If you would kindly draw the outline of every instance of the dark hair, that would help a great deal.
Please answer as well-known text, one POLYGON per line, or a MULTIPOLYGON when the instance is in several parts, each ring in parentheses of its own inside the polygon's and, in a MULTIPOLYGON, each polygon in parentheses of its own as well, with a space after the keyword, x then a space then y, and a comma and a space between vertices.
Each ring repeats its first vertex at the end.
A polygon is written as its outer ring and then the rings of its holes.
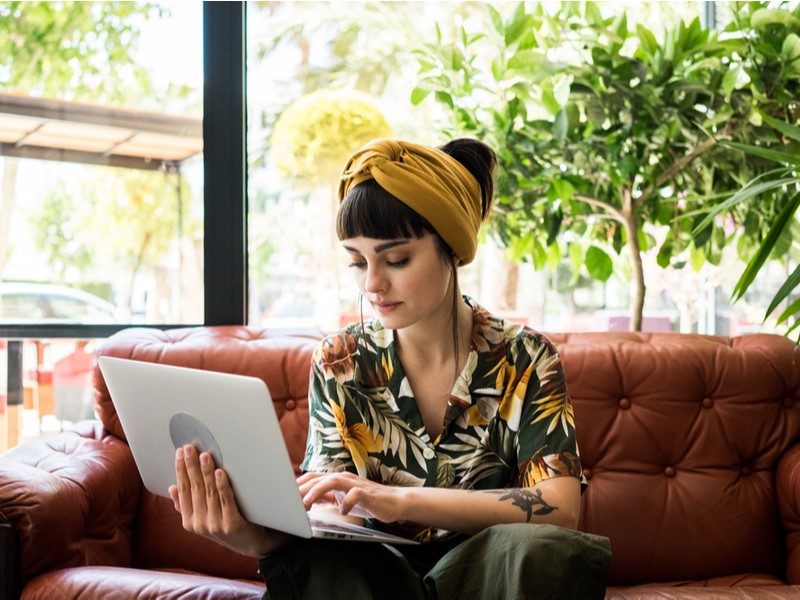
MULTIPOLYGON (((339 207, 336 220, 336 232, 340 240, 356 237, 379 239, 420 238, 429 233, 435 235, 440 254, 450 270, 453 278, 453 292, 451 313, 456 376, 458 376, 460 338, 457 319, 458 295, 458 278, 454 254, 452 250, 426 219, 384 189, 374 180, 367 180, 354 187, 343 200, 339 207)), ((494 192, 494 174, 497 164, 495 152, 487 145, 475 139, 457 138, 438 148, 457 160, 471 173, 478 183, 481 191, 481 217, 484 221, 490 213, 494 192)), ((359 297, 362 333, 364 329, 361 301, 359 297)))
MULTIPOLYGON (((384 189, 375 180, 368 180, 354 187, 342 202, 337 213, 336 226, 337 235, 340 240, 355 237, 365 237, 377 239, 393 239, 410 237, 419 238, 430 232, 438 235, 428 221, 384 189)), ((494 172, 497 162, 495 153, 489 146, 477 140, 468 138, 457 138, 438 148, 460 162, 475 178, 481 190, 482 202, 482 219, 487 218, 492 205, 494 189, 494 172)))

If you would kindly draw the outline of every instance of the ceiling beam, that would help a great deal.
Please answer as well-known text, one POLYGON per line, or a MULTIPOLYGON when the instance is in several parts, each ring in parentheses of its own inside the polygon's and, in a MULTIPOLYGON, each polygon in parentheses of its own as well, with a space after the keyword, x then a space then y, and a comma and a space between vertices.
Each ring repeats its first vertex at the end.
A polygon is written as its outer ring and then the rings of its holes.
POLYGON ((175 164, 175 161, 163 161, 130 156, 87 152, 28 145, 18 146, 14 144, 0 143, 0 156, 56 161, 72 162, 144 170, 160 170, 165 165, 175 164))
POLYGON ((0 114, 8 114, 46 120, 82 123, 187 137, 195 137, 202 138, 203 130, 202 119, 198 118, 170 115, 151 112, 89 104, 9 93, 0 93, 0 114))

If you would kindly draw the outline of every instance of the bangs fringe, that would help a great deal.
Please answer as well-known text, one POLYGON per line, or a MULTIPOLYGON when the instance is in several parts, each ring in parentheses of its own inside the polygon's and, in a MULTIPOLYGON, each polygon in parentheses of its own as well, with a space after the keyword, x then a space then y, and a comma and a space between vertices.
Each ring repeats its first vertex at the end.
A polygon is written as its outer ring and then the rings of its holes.
POLYGON ((433 227, 422 217, 394 196, 383 189, 373 180, 368 180, 354 187, 341 204, 337 212, 336 225, 337 236, 341 240, 358 237, 381 239, 421 238, 428 233, 435 233, 433 227))

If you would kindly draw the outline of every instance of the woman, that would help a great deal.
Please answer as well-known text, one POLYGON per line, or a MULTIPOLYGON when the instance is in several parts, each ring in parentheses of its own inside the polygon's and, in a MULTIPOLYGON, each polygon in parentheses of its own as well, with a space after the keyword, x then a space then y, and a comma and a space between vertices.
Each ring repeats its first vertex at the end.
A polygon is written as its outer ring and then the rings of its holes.
POLYGON ((307 451, 298 484, 307 508, 334 500, 342 514, 366 515, 369 525, 418 539, 420 546, 301 540, 245 522, 238 511, 225 471, 215 468, 211 456, 186 446, 176 453, 177 484, 170 494, 187 530, 209 537, 239 552, 258 557, 269 598, 463 598, 603 597, 610 555, 607 539, 577 532, 582 476, 572 414, 558 353, 543 335, 493 316, 460 291, 457 268, 474 260, 478 231, 489 212, 493 197, 494 152, 478 140, 456 139, 438 149, 396 140, 373 140, 350 157, 340 181, 337 231, 361 294, 378 315, 324 339, 314 353, 309 401, 310 419, 307 451))

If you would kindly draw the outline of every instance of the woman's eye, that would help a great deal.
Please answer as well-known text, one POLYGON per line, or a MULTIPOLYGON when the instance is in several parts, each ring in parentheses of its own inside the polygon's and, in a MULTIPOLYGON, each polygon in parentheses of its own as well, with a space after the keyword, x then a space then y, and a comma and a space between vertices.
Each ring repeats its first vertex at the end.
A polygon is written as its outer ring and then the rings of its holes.
POLYGON ((366 267, 366 262, 364 261, 355 261, 347 265, 351 268, 356 268, 361 269, 366 267))
POLYGON ((403 259, 396 261, 387 261, 387 264, 391 267, 395 268, 399 268, 404 266, 407 265, 410 259, 408 258, 403 258, 403 259))

